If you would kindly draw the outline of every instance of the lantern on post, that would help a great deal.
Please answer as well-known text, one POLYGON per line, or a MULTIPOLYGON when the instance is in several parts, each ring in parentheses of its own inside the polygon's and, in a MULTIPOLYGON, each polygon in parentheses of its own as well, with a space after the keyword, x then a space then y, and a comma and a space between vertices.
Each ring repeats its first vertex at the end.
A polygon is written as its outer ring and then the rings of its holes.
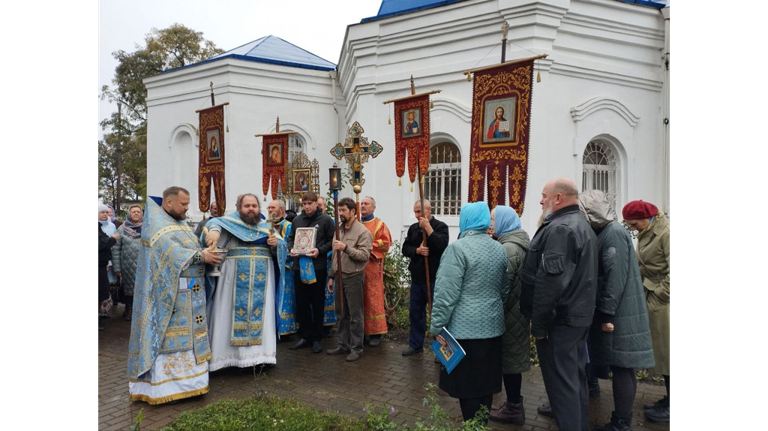
MULTIPOLYGON (((329 189, 333 192, 334 206, 335 234, 335 239, 339 241, 339 227, 338 204, 338 193, 341 188, 342 184, 341 169, 334 163, 333 167, 329 169, 329 189)), ((337 257, 336 283, 340 297, 340 309, 343 317, 344 301, 342 281, 341 257, 341 251, 338 249, 336 253, 337 257)))

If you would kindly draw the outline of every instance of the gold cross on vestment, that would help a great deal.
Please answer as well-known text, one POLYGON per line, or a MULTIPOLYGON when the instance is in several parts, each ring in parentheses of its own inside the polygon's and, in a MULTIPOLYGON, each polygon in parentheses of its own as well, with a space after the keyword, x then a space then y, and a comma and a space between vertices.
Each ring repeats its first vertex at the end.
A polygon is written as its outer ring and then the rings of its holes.
POLYGON ((203 316, 201 315, 197 315, 195 318, 196 323, 201 324, 202 324, 203 320, 203 316))
POLYGON ((193 289, 192 287, 193 292, 197 293, 198 291, 199 293, 200 288, 199 284, 195 283, 197 284, 194 284, 193 289))
POLYGON ((246 313, 241 307, 237 312, 237 314, 241 317, 246 313))
POLYGON ((242 280, 240 281, 244 281, 248 278, 247 277, 244 273, 240 273, 242 274, 238 277, 242 280))
POLYGON ((256 277, 259 281, 260 283, 265 277, 265 275, 261 273, 256 276, 256 277))
POLYGON ((254 316, 258 317, 260 314, 261 313, 259 309, 255 309, 253 312, 254 316))
POLYGON ((165 310, 167 311, 171 309, 173 304, 170 301, 170 299, 166 299, 166 300, 162 302, 162 304, 165 310))

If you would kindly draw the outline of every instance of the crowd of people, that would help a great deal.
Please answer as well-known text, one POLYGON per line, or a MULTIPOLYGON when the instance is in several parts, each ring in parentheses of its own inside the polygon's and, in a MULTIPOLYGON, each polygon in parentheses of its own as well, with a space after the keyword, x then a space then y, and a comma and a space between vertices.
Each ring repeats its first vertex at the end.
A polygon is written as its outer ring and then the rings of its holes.
MULTIPOLYGON (((623 226, 605 193, 595 190, 580 193, 572 179, 558 178, 546 183, 541 194, 542 213, 533 237, 523 230, 516 210, 500 204, 491 210, 485 202, 466 203, 460 211, 458 239, 450 243, 448 225, 432 216, 430 202, 424 198, 413 205, 415 221, 408 230, 401 248, 411 274, 408 345, 402 356, 422 354, 428 333, 443 345, 442 329, 448 330, 467 354, 451 372, 440 365, 439 387, 459 402, 464 420, 470 420, 485 405, 491 420, 521 425, 525 422, 522 391, 523 374, 531 369, 530 341, 533 336, 549 401, 538 412, 554 417, 560 430, 589 430, 588 410, 592 379, 611 377, 614 409, 610 422, 594 429, 598 431, 630 431, 639 369, 649 369, 664 376, 667 396, 643 408, 647 421, 669 422, 669 325, 670 283, 669 220, 656 206, 644 201, 630 201, 622 210, 623 226), (504 388, 505 401, 494 408, 491 399, 504 388)), ((288 215, 284 201, 272 200, 263 215, 258 195, 248 193, 238 196, 234 213, 211 204, 211 214, 193 230, 185 220, 191 194, 181 187, 169 187, 158 201, 148 199, 145 207, 130 205, 125 223, 116 228, 107 205, 99 204, 99 329, 111 307, 110 277, 112 273, 126 307, 123 317, 131 322, 128 369, 130 399, 157 404, 208 393, 208 373, 226 367, 270 366, 277 363, 276 344, 280 337, 297 334, 291 349, 309 348, 319 354, 328 329, 335 325, 339 344, 325 353, 344 356, 349 363, 362 359, 365 344, 376 348, 388 330, 384 308, 383 262, 393 242, 389 229, 375 214, 376 200, 365 196, 359 206, 349 197, 338 200, 338 224, 325 213, 324 199, 309 191, 302 196, 302 213, 288 215), (307 229, 314 230, 313 242, 307 247, 303 236, 307 229)))

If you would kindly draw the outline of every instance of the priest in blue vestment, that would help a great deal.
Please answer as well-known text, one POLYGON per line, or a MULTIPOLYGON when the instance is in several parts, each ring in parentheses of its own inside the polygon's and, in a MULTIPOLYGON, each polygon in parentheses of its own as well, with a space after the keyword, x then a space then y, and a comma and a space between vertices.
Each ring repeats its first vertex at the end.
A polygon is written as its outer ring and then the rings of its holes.
POLYGON ((280 314, 277 310, 277 300, 283 297, 287 250, 286 243, 281 234, 272 230, 270 222, 262 221, 258 196, 251 194, 240 195, 236 204, 236 212, 209 221, 203 234, 203 239, 209 247, 214 245, 228 251, 209 303, 207 307, 211 348, 210 371, 228 367, 246 367, 262 364, 275 364, 277 333, 280 326, 280 314))
POLYGON ((189 191, 175 186, 165 190, 161 201, 157 198, 147 200, 139 253, 133 302, 134 316, 131 323, 127 369, 130 399, 144 401, 150 404, 160 404, 207 393, 210 352, 205 309, 206 305, 204 283, 205 263, 218 264, 222 259, 204 249, 186 222, 186 214, 190 200, 189 191))

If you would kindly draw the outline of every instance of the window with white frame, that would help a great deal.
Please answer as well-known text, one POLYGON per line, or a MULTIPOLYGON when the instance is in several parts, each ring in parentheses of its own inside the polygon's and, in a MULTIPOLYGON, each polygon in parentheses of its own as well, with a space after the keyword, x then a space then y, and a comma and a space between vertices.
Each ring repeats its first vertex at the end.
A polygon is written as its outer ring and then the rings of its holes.
POLYGON ((584 153, 583 162, 582 187, 582 191, 593 190, 601 190, 606 194, 610 201, 615 212, 617 191, 617 166, 615 154, 610 143, 599 138, 588 143, 584 153))
POLYGON ((433 216, 459 216, 461 207, 461 155, 458 147, 453 143, 445 141, 430 146, 430 167, 424 179, 424 195, 431 203, 433 216))

